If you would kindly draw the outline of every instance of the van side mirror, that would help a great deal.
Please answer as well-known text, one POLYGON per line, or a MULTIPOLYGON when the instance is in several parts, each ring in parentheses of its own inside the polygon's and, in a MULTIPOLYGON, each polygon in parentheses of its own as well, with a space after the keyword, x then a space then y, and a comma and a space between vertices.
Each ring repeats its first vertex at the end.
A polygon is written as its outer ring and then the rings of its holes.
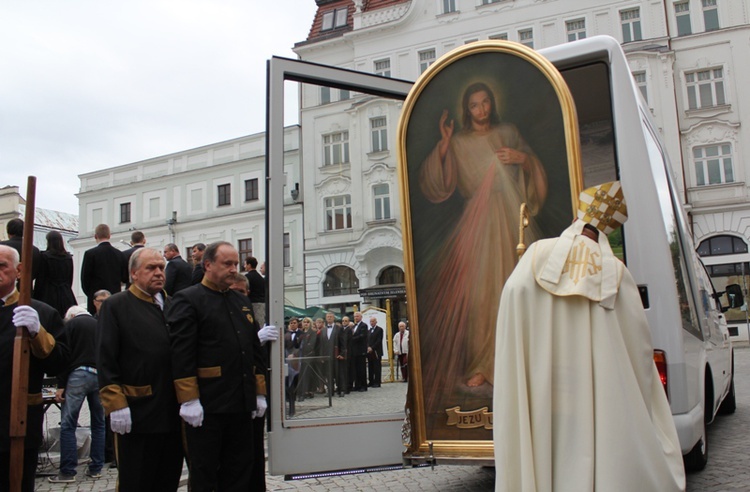
POLYGON ((741 287, 737 284, 731 284, 726 286, 726 293, 728 300, 728 304, 729 308, 738 308, 744 305, 744 298, 743 293, 741 287))

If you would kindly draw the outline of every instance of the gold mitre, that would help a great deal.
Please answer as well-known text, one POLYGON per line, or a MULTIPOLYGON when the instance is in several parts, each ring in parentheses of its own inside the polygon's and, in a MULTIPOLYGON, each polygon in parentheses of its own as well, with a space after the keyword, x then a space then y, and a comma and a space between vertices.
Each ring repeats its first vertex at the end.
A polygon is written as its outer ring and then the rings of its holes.
POLYGON ((577 218, 595 227, 599 230, 608 235, 624 224, 627 219, 627 207, 620 181, 612 181, 588 188, 580 193, 577 214, 577 218))

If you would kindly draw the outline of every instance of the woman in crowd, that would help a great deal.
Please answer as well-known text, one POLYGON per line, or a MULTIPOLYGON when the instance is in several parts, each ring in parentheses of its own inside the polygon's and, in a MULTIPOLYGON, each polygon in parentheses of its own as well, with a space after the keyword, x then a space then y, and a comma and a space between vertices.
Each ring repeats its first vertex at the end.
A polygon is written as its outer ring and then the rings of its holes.
POLYGON ((64 317, 68 309, 77 303, 72 287, 74 269, 72 255, 66 251, 62 235, 56 231, 52 231, 46 234, 47 249, 42 252, 42 264, 34 286, 33 297, 53 307, 64 317))

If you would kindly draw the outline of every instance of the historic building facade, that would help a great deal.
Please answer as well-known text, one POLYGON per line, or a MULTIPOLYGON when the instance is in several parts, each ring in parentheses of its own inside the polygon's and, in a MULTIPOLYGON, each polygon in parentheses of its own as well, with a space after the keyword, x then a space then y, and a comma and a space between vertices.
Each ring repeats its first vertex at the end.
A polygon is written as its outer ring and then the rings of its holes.
MULTIPOLYGON (((747 246, 750 241, 750 210, 747 181, 750 132, 741 125, 740 115, 750 112, 750 97, 743 92, 741 80, 749 80, 750 0, 699 0, 316 0, 318 7, 308 38, 294 46, 299 59, 413 81, 436 59, 462 44, 478 40, 506 39, 539 49, 595 35, 610 35, 621 42, 638 85, 666 145, 678 187, 689 214, 696 244, 706 255, 708 264, 727 264, 736 272, 748 261, 747 246)), ((305 150, 303 187, 305 218, 306 295, 308 304, 358 303, 357 288, 383 285, 378 276, 402 268, 398 189, 395 140, 401 103, 326 87, 306 86, 301 91, 302 142, 305 150), (382 210, 385 196, 391 210, 382 210), (339 286, 338 290, 325 288, 327 283, 339 286)), ((713 275, 725 275, 728 267, 712 268, 713 275)))
MULTIPOLYGON (((218 240, 228 241, 239 249, 241 265, 249 254, 263 262, 266 256, 265 169, 265 134, 261 133, 80 175, 79 204, 80 230, 78 238, 71 242, 78 271, 85 251, 95 245, 93 236, 95 227, 102 222, 108 224, 112 232, 112 244, 121 249, 128 249, 132 230, 144 231, 149 247, 161 248, 168 243, 175 243, 184 259, 189 260, 192 246, 199 242, 208 244, 218 240)), ((300 130, 297 125, 285 128, 284 142, 285 192, 285 225, 284 244, 269 246, 284 248, 285 304, 299 304, 304 302, 302 269, 302 250, 294 246, 302 243, 302 207, 293 197, 291 191, 300 180, 300 130)), ((75 291, 81 298, 84 294, 77 287, 75 291)))

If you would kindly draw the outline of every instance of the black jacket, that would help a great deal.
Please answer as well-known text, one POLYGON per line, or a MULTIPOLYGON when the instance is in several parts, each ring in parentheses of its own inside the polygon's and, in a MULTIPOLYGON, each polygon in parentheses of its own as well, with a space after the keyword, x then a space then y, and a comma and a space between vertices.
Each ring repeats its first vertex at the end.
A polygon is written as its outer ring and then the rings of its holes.
POLYGON ((201 284, 191 286, 178 292, 173 299, 167 315, 171 337, 173 376, 178 398, 180 404, 198 397, 206 413, 231 413, 250 412, 256 409, 256 395, 266 395, 265 360, 258 336, 258 329, 248 297, 234 290, 219 291, 217 286, 204 277, 201 284))
POLYGON ((127 281, 127 273, 123 265, 123 253, 106 241, 102 241, 95 247, 88 250, 84 253, 81 269, 81 286, 88 299, 88 309, 91 314, 95 313, 93 301, 94 293, 104 288, 113 294, 121 291, 121 284, 127 281))
MULTIPOLYGON (((44 413, 41 389, 45 373, 53 375, 64 369, 67 364, 67 351, 64 345, 55 340, 54 335, 58 335, 62 329, 62 320, 56 310, 41 302, 32 299, 31 306, 38 312, 42 328, 37 336, 30 340, 31 353, 29 359, 28 398, 28 408, 25 444, 27 449, 36 449, 41 445, 43 432, 42 426, 44 413)), ((0 452, 8 452, 10 448, 10 412, 12 381, 12 364, 16 329, 12 322, 13 311, 18 304, 18 293, 16 290, 0 308, 0 452)))
POLYGON ((169 260, 166 269, 166 280, 164 289, 169 296, 173 296, 181 290, 190 286, 191 285, 192 271, 190 265, 180 256, 178 255, 169 260))
MULTIPOLYGON (((130 406, 133 433, 160 433, 180 431, 179 409, 172 380, 171 349, 165 314, 154 300, 132 284, 129 290, 115 294, 102 304, 97 332, 97 366, 101 399, 107 415, 116 410, 130 406)), ((165 299, 165 312, 169 304, 169 299, 165 299)))

